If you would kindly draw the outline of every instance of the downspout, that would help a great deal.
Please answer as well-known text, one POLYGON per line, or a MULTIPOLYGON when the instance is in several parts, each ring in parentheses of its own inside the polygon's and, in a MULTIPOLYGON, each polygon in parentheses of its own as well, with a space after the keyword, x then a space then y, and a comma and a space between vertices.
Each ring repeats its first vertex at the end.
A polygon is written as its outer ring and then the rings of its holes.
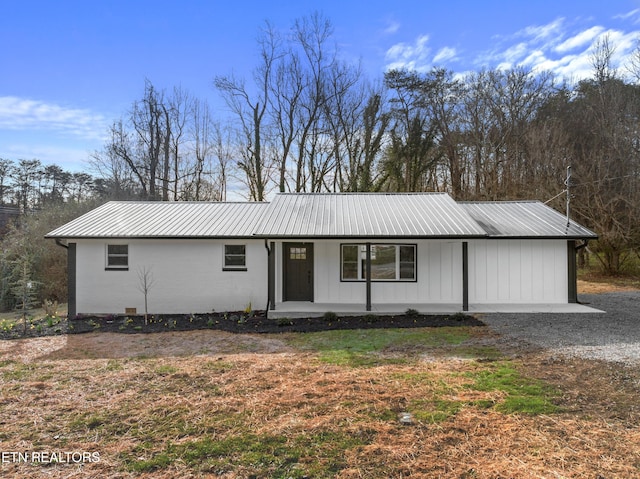
POLYGON ((55 241, 56 245, 57 245, 64 248, 68 250, 69 248, 69 246, 64 244, 59 238, 55 238, 55 241))
POLYGON ((582 242, 582 244, 576 246, 574 250, 578 251, 587 247, 588 247, 589 241, 588 239, 583 239, 582 242))

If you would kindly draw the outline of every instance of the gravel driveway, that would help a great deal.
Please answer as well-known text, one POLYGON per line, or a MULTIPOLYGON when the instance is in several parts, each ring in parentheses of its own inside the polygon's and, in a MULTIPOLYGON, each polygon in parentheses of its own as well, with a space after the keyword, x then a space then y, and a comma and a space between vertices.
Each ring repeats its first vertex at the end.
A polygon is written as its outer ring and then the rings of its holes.
POLYGON ((579 296, 579 302, 607 312, 606 313, 570 314, 525 313, 511 314, 486 314, 481 318, 490 328, 504 336, 547 349, 556 354, 593 359, 600 359, 634 365, 640 364, 640 291, 597 294, 583 294, 579 296))

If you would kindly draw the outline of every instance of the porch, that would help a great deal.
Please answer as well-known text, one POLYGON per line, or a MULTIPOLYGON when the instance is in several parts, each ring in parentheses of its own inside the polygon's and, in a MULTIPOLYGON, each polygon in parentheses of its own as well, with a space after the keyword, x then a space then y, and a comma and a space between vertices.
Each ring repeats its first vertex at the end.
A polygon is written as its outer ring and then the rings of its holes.
POLYGON ((555 313, 559 314, 592 313, 601 313, 602 311, 579 303, 535 304, 469 304, 469 311, 462 311, 462 304, 447 304, 443 303, 427 304, 407 304, 373 303, 371 307, 371 311, 367 311, 365 304, 352 303, 323 303, 289 301, 276 303, 276 309, 268 312, 269 318, 286 318, 319 317, 330 311, 343 316, 365 315, 369 314, 380 315, 397 315, 404 314, 407 309, 413 309, 423 314, 446 315, 462 312, 466 314, 501 313, 555 313))

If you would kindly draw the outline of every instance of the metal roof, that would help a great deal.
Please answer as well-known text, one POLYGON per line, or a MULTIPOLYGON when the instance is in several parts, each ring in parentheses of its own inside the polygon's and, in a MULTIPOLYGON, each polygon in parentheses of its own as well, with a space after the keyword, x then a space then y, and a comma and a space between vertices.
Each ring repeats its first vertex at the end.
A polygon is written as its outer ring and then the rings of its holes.
POLYGON ((264 216, 255 233, 258 237, 275 238, 291 237, 296 238, 358 238, 368 237, 372 238, 447 237, 485 237, 486 233, 447 193, 344 193, 330 194, 326 193, 308 194, 293 193, 277 195, 264 216))
POLYGON ((470 215, 491 237, 510 238, 552 238, 575 239, 597 239, 597 234, 573 221, 567 226, 567 217, 539 201, 506 201, 504 202, 458 202, 470 215))
POLYGON ((269 203, 172 202, 145 202, 131 201, 127 202, 111 201, 54 230, 45 236, 51 238, 195 238, 218 237, 250 237, 254 231, 259 220, 268 208, 269 203))
POLYGON ((314 194, 292 193, 277 195, 272 203, 170 202, 109 202, 62 226, 47 234, 48 238, 278 238, 462 238, 466 237, 596 239, 595 233, 572 221, 567 228, 566 216, 537 201, 479 202, 455 202, 447 193, 322 193, 314 194))

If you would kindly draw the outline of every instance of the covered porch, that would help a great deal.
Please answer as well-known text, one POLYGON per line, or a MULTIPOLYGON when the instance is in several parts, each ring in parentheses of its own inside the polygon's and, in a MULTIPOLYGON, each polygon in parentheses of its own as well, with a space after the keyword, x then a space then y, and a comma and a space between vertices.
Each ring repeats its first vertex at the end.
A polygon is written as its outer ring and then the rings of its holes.
POLYGON ((365 304, 347 303, 323 303, 288 301, 276 303, 276 307, 268 312, 268 316, 275 319, 280 318, 320 317, 327 312, 333 312, 340 316, 351 316, 372 314, 377 315, 403 315, 407 309, 413 309, 422 314, 443 315, 453 314, 462 312, 466 314, 499 313, 557 313, 562 314, 601 313, 602 311, 579 303, 541 304, 510 304, 506 303, 478 304, 469 305, 468 310, 463 311, 462 304, 431 304, 419 303, 406 304, 372 303, 369 311, 365 304))

